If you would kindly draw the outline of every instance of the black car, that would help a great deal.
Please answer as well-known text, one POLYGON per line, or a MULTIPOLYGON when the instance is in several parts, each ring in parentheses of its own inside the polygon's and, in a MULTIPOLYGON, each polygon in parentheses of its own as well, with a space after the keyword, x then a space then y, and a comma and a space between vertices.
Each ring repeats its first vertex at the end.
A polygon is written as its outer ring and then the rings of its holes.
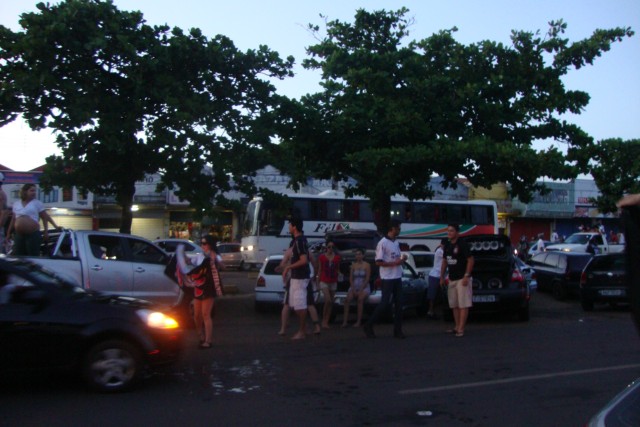
POLYGON ((538 284, 539 291, 551 291, 554 297, 559 300, 564 300, 570 295, 577 295, 579 288, 580 278, 583 270, 592 257, 592 255, 584 253, 565 252, 557 251, 550 251, 534 255, 529 263, 535 271, 538 284))
POLYGON ((182 330, 175 320, 157 309, 152 303, 132 298, 88 292, 39 266, 24 260, 1 257, 0 262, 0 374, 30 373, 42 370, 68 370, 79 373, 91 387, 100 391, 114 392, 129 388, 139 379, 145 367, 162 365, 176 360, 182 346, 182 330))
POLYGON ((593 311, 595 302, 616 303, 630 303, 630 294, 628 284, 626 278, 626 265, 624 253, 611 253, 613 254, 598 255, 593 257, 582 272, 580 282, 580 297, 582 308, 586 311, 593 311))
MULTIPOLYGON (((462 242, 467 243, 474 258, 474 266, 472 272, 472 282, 473 290, 472 299, 473 305, 469 313, 488 312, 509 312, 517 314, 519 320, 527 322, 530 318, 530 289, 522 273, 517 266, 509 238, 503 235, 474 235, 460 238, 462 242)), ((450 311, 445 309, 445 320, 452 318, 450 311)), ((449 307, 447 302, 444 307, 449 307)))

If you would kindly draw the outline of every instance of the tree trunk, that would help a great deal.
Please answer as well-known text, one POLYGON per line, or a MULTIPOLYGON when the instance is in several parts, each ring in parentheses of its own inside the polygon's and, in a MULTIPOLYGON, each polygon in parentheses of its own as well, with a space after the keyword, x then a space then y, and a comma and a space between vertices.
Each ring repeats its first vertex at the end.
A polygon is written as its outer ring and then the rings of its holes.
POLYGON ((131 209, 133 204, 133 200, 135 193, 135 182, 125 188, 121 188, 118 197, 117 197, 119 205, 121 206, 121 222, 119 232, 125 234, 131 234, 131 231, 133 215, 131 209))

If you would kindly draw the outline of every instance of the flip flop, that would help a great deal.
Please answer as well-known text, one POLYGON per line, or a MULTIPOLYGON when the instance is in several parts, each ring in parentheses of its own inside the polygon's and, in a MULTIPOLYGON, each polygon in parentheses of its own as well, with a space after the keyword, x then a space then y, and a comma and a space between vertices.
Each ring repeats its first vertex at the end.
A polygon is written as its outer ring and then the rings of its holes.
POLYGON ((462 337, 464 336, 464 332, 456 332, 455 337, 462 337))

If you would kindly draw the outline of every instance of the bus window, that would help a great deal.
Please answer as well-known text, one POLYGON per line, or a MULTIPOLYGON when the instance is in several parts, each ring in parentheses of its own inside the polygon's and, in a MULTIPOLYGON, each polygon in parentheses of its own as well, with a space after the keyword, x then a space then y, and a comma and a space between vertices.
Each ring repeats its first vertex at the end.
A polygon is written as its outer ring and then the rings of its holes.
POLYGON ((444 206, 446 214, 443 219, 444 219, 449 223, 455 223, 460 224, 465 223, 466 216, 465 213, 466 206, 462 205, 454 205, 452 204, 444 206))
POLYGON ((420 203, 422 204, 414 204, 414 221, 422 223, 438 223, 437 214, 437 207, 433 204, 420 203))
POLYGON ((351 220, 358 221, 360 218, 360 202, 351 200, 345 200, 343 205, 344 213, 344 220, 351 220))
POLYGON ((489 224, 493 225, 493 217, 491 209, 489 206, 470 206, 471 223, 481 225, 485 225, 489 224))

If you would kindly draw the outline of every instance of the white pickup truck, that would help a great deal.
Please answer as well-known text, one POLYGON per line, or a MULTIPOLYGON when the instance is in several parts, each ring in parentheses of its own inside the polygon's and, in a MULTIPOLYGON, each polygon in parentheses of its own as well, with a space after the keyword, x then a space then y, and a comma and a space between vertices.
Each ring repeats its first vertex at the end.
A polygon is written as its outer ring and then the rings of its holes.
POLYGON ((172 306, 179 304, 182 298, 182 293, 176 283, 163 273, 168 260, 168 255, 149 241, 140 237, 118 233, 84 230, 76 231, 64 229, 56 240, 52 240, 45 246, 47 253, 40 257, 23 257, 61 275, 74 279, 84 289, 138 298, 172 306))
POLYGON ((624 245, 620 244, 609 244, 606 239, 602 234, 595 232, 581 232, 579 233, 575 233, 568 237, 563 243, 551 244, 544 249, 547 251, 551 251, 555 250, 567 252, 575 252, 586 253, 590 252, 588 248, 591 241, 596 245, 600 254, 623 252, 624 250, 624 245))

